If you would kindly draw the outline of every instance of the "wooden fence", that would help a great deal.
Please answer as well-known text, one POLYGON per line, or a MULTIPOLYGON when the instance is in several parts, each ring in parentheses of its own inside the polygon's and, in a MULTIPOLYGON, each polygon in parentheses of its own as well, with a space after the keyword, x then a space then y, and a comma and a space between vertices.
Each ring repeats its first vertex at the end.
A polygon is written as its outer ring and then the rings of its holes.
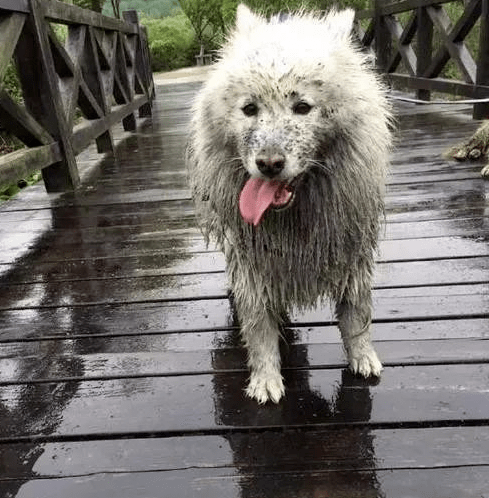
POLYGON ((150 117, 154 88, 150 67, 146 31, 139 25, 136 11, 125 12, 123 21, 54 0, 0 0, 0 125, 21 140, 27 147, 0 157, 0 186, 11 184, 34 171, 41 170, 47 191, 52 192, 75 188, 80 183, 75 157, 95 139, 98 152, 110 152, 115 148, 111 128, 121 120, 126 131, 136 130, 136 110, 140 117, 150 117), (14 61, 22 89, 22 103, 10 96, 3 84, 5 73, 11 61, 14 61))
MULTIPOLYGON (((392 84, 416 90, 418 99, 429 100, 431 91, 447 93, 472 99, 489 99, 489 0, 457 0, 458 5, 463 7, 463 11, 458 20, 451 20, 444 6, 455 0, 404 0, 388 4, 385 0, 375 0, 374 9, 357 12, 357 18, 360 26, 368 21, 368 26, 358 30, 362 44, 375 50, 378 66, 392 84), (460 80, 443 77, 443 71, 452 60, 461 75, 460 80), (472 54, 467 45, 466 40, 470 33, 474 34, 476 29, 478 34, 475 44, 476 50, 472 47, 472 54)), ((474 119, 489 118, 489 103, 476 103, 474 107, 474 119)))

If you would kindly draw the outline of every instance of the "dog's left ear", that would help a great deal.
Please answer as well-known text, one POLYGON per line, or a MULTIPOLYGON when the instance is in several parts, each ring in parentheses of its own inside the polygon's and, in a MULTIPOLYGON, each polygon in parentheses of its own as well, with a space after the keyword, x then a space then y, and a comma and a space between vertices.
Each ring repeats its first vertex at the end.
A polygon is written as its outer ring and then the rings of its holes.
POLYGON ((353 27, 355 12, 353 9, 346 9, 341 11, 335 11, 331 12, 327 15, 325 19, 327 26, 328 31, 334 34, 334 38, 342 40, 346 40, 350 37, 353 27))
POLYGON ((262 19, 257 15, 252 12, 245 4, 239 4, 237 9, 236 20, 236 30, 243 32, 250 31, 261 23, 262 19))

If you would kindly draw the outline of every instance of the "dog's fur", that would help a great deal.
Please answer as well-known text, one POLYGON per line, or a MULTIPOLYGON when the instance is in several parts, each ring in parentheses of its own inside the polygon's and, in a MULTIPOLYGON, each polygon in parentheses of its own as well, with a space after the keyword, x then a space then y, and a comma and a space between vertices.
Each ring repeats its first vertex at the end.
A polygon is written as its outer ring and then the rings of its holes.
POLYGON ((351 38, 353 11, 332 12, 325 16, 303 13, 272 18, 269 22, 240 4, 237 15, 237 25, 222 50, 221 57, 208 81, 196 98, 187 152, 190 183, 204 234, 215 239, 225 253, 228 271, 251 371, 247 394, 261 403, 268 401, 278 402, 285 392, 280 369, 279 336, 282 322, 287 311, 314 306, 326 298, 333 299, 350 368, 363 376, 379 375, 382 367, 370 341, 371 303, 371 282, 383 203, 385 178, 391 139, 389 128, 389 111, 385 96, 368 56, 357 48, 351 38), (258 157, 263 152, 283 158, 284 166, 276 178, 295 183, 295 196, 290 206, 281 210, 269 209, 260 225, 252 226, 244 222, 238 207, 238 198, 247 179, 265 177, 258 167, 258 157), (306 102, 306 112, 297 112, 297 104, 306 102), (244 109, 250 103, 255 106, 252 115, 244 109))

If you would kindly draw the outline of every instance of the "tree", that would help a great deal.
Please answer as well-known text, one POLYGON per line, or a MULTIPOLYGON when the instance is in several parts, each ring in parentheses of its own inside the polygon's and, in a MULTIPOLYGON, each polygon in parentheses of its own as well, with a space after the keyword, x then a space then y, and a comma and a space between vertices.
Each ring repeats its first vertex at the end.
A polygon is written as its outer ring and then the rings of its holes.
POLYGON ((310 9, 319 11, 324 10, 328 10, 334 7, 340 8, 351 7, 357 9, 367 8, 370 0, 268 0, 266 3, 261 0, 222 0, 222 12, 226 25, 232 25, 234 22, 237 6, 242 1, 254 11, 262 14, 268 16, 282 12, 304 9, 310 9))
POLYGON ((201 48, 201 55, 203 55, 205 46, 209 45, 224 33, 224 24, 222 12, 222 0, 180 0, 180 6, 192 25, 197 39, 201 48))
POLYGON ((111 2, 113 10, 114 15, 116 18, 120 18, 121 17, 120 8, 120 1, 122 0, 111 0, 111 2))
MULTIPOLYGON (((268 0, 266 3, 261 0, 244 0, 244 3, 255 12, 268 16, 290 10, 297 10, 303 7, 308 7, 311 2, 310 0, 268 0)), ((227 25, 233 24, 238 4, 243 0, 222 0, 222 12, 227 25)))

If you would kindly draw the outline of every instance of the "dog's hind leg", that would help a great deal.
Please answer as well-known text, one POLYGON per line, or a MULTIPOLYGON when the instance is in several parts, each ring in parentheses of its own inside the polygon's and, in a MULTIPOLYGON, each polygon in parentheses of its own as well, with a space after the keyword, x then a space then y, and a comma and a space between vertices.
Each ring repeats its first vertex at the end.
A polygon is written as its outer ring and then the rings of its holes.
POLYGON ((338 320, 338 325, 341 333, 346 354, 352 371, 365 377, 374 376, 379 376, 382 369, 382 365, 372 344, 370 330, 372 309, 371 306, 371 291, 370 289, 362 291, 353 298, 346 293, 336 305, 336 313, 338 320))
POLYGON ((269 400, 277 404, 285 393, 282 375, 280 371, 281 365, 279 342, 280 335, 279 322, 274 314, 268 310, 244 307, 237 302, 238 316, 240 320, 243 340, 248 352, 248 366, 251 372, 249 383, 245 393, 262 405, 269 400))

